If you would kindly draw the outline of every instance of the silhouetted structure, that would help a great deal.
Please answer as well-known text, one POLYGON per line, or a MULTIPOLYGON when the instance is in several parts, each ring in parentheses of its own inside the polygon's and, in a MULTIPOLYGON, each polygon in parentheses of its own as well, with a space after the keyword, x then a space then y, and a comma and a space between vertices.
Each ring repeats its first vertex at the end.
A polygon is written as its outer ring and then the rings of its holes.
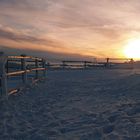
POLYGON ((36 81, 40 79, 39 75, 39 71, 43 71, 43 77, 47 76, 46 75, 46 61, 43 59, 35 57, 28 56, 24 55, 18 56, 7 56, 2 52, 0 52, 0 83, 1 93, 4 98, 4 96, 6 97, 11 93, 12 93, 18 90, 16 89, 14 89, 9 92, 7 89, 7 78, 13 76, 22 75, 22 80, 24 84, 27 84, 28 82, 28 73, 32 73, 30 72, 35 71, 35 79, 36 81), (15 71, 10 71, 10 63, 14 70, 15 71), (26 64, 30 62, 32 63, 32 65, 26 64), (33 65, 34 62, 34 67, 33 65))

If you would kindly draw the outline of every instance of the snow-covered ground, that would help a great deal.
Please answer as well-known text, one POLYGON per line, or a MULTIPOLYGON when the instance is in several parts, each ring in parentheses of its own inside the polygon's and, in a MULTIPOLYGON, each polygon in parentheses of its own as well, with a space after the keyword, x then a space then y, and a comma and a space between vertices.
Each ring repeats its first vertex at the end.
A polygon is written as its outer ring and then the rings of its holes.
POLYGON ((106 69, 97 69, 95 70, 66 70, 48 71, 47 78, 46 82, 42 81, 34 86, 29 86, 23 91, 16 95, 10 96, 8 102, 1 100, 0 103, 0 140, 140 140, 140 70, 128 70, 112 69, 114 70, 106 69))

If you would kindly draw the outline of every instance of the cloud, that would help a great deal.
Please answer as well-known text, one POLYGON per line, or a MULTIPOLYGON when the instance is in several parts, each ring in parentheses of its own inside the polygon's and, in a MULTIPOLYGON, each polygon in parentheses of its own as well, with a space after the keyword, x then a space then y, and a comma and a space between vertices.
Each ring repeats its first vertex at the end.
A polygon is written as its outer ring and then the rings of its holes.
POLYGON ((17 11, 17 9, 20 10, 18 9, 25 10, 25 9, 29 10, 27 9, 32 10, 38 10, 36 9, 40 10, 42 9, 42 10, 46 9, 50 4, 51 6, 51 1, 49 0, 39 0, 41 1, 35 0, 23 0, 25 1, 19 0, 0 0, 1 7, 0 5, 0 7, 10 8, 11 9, 16 8, 17 11))
POLYGON ((94 57, 90 57, 78 54, 79 53, 61 53, 48 51, 46 52, 33 50, 31 49, 27 50, 25 49, 11 48, 11 46, 4 46, 0 45, 0 50, 4 52, 5 52, 6 55, 18 55, 25 54, 30 56, 34 56, 44 58, 46 58, 47 61, 50 62, 48 61, 55 62, 59 62, 63 60, 91 60, 92 62, 93 58, 94 57))
POLYGON ((108 53, 107 51, 110 51, 117 47, 121 49, 121 45, 123 41, 134 36, 136 31, 138 33, 140 29, 140 21, 139 17, 140 9, 140 5, 139 0, 129 0, 125 1, 121 0, 23 0, 0 0, 0 38, 16 41, 14 42, 27 42, 40 46, 45 45, 46 48, 51 47, 57 50, 62 50, 67 49, 67 51, 85 53, 104 55, 108 53))
POLYGON ((42 43, 42 45, 46 45, 46 50, 47 48, 47 46, 55 48, 55 47, 59 47, 60 48, 64 46, 60 43, 60 42, 53 39, 47 39, 47 38, 45 39, 41 38, 26 34, 26 32, 19 32, 11 28, 7 27, 5 28, 0 28, 0 38, 12 40, 16 42, 22 42, 20 43, 24 42, 41 45, 42 43))

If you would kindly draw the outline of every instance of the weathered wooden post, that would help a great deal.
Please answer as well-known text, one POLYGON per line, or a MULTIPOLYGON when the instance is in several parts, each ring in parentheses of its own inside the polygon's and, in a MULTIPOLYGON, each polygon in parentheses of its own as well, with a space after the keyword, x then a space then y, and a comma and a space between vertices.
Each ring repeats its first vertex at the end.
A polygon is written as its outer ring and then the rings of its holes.
POLYGON ((107 61, 106 64, 107 69, 109 66, 109 58, 106 58, 107 61))
POLYGON ((4 52, 0 52, 0 86, 1 88, 2 96, 8 98, 7 82, 7 76, 5 68, 6 63, 7 59, 7 57, 8 56, 4 55, 4 52))
POLYGON ((8 74, 9 70, 9 60, 7 60, 6 65, 6 71, 8 74))
POLYGON ((49 69, 51 65, 50 64, 48 61, 46 65, 48 69, 49 69))
POLYGON ((62 65, 63 69, 64 69, 66 65, 65 61, 62 61, 62 65))
POLYGON ((26 64, 26 59, 23 57, 26 57, 26 55, 20 55, 22 56, 21 61, 21 70, 25 71, 24 72, 22 75, 22 80, 25 85, 27 82, 27 77, 26 64))
POLYGON ((46 60, 44 59, 42 59, 42 67, 44 68, 43 73, 43 77, 46 78, 46 60))
MULTIPOLYGON (((39 64, 38 59, 37 57, 35 60, 35 67, 38 68, 39 68, 39 64)), ((39 71, 37 69, 35 72, 35 78, 38 79, 39 77, 39 71)))
POLYGON ((87 67, 87 63, 88 62, 84 61, 84 66, 85 70, 87 67))
POLYGON ((132 57, 130 60, 130 68, 133 69, 134 67, 134 61, 132 57))

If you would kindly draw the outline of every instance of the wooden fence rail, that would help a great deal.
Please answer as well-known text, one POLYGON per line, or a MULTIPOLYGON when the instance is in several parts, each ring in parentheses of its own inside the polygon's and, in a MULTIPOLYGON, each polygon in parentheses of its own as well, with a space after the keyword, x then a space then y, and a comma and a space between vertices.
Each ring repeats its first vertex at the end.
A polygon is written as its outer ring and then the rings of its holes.
POLYGON ((43 72, 42 77, 44 77, 45 79, 46 73, 46 63, 45 59, 41 59, 36 57, 26 56, 27 55, 15 56, 7 56, 2 52, 0 52, 0 84, 1 94, 2 96, 7 98, 9 94, 15 92, 13 91, 18 91, 15 89, 11 90, 11 92, 8 91, 8 83, 7 85, 8 77, 9 77, 21 75, 22 77, 22 81, 24 85, 28 84, 28 73, 32 73, 30 72, 35 71, 35 75, 34 76, 36 80, 40 79, 39 75, 39 71, 41 71, 43 72), (9 64, 16 64, 14 71, 10 71, 10 67, 9 64), (31 68, 29 64, 30 61, 32 64, 31 68), (18 61, 18 66, 17 64, 18 61), (34 63, 34 68, 33 66, 34 63), (16 71, 15 69, 16 67, 16 71), (17 69, 18 67, 18 71, 17 69))
POLYGON ((133 67, 134 60, 131 58, 107 58, 103 59, 100 61, 95 60, 97 61, 76 61, 66 60, 62 61, 62 65, 60 65, 64 68, 68 67, 69 66, 78 66, 84 68, 95 67, 99 66, 101 67, 110 68, 112 65, 125 64, 124 62, 123 63, 118 61, 124 61, 127 62, 128 66, 129 65, 132 69, 133 67))

